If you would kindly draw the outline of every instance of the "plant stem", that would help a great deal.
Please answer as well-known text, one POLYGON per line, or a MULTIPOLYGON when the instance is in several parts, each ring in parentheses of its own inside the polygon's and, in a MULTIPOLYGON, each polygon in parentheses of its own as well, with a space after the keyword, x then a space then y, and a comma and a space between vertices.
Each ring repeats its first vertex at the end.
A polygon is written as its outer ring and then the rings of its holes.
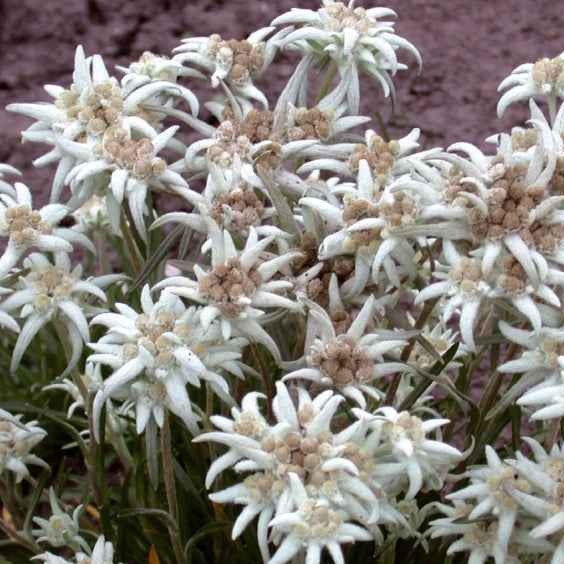
MULTIPOLYGON (((427 319, 433 310, 438 298, 427 301, 416 322, 415 329, 421 329, 424 325, 427 319)), ((401 373, 395 374, 386 394, 384 405, 392 405, 401 379, 401 373)), ((415 339, 411 339, 410 343, 403 349, 400 359, 401 362, 406 362, 410 355, 415 343, 415 339)))
POLYGON ((0 500, 4 508, 8 511, 15 526, 18 527, 22 520, 21 513, 16 500, 13 481, 11 481, 6 485, 0 480, 0 500))
POLYGON ((90 446, 89 461, 87 465, 88 474, 95 503, 100 514, 100 519, 103 533, 106 538, 112 538, 112 529, 105 503, 104 486, 105 479, 104 474, 104 453, 106 418, 106 408, 104 407, 101 414, 99 423, 100 429, 100 434, 98 443, 94 438, 94 424, 92 414, 93 412, 92 405, 94 397, 90 395, 88 412, 90 436, 90 446))
POLYGON ((142 269, 142 261, 141 254, 136 244, 125 214, 124 212, 121 217, 121 230, 132 266, 135 274, 137 275, 142 269))
POLYGON ((162 463, 163 467, 163 476, 168 506, 169 513, 175 525, 170 524, 168 527, 177 564, 183 564, 184 560, 182 544, 179 533, 178 518, 178 509, 174 475, 170 427, 169 414, 165 413, 164 423, 160 434, 161 438, 162 463))
POLYGON ((108 259, 109 255, 106 251, 106 237, 104 233, 101 229, 96 229, 93 233, 93 238, 97 253, 98 262, 97 266, 98 274, 103 275, 111 273, 111 267, 108 259))
POLYGON ((39 554, 41 551, 36 544, 36 543, 29 540, 20 535, 20 534, 11 527, 5 523, 1 518, 0 520, 0 530, 9 538, 14 542, 25 548, 34 554, 39 554))

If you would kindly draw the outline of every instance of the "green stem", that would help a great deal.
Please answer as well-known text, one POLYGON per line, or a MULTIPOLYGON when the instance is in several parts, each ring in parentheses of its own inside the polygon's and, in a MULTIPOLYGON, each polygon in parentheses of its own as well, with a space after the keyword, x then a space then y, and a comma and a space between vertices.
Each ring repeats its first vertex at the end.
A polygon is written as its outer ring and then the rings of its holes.
POLYGON ((1 518, 0 520, 0 530, 10 539, 15 543, 23 547, 28 550, 34 554, 39 554, 41 550, 36 543, 29 540, 20 535, 20 534, 11 527, 5 523, 1 518))
POLYGON ((121 217, 121 230, 132 266, 136 275, 141 272, 143 263, 139 249, 135 242, 135 240, 124 212, 121 217))
POLYGON ((112 529, 105 503, 104 488, 105 484, 104 467, 104 450, 105 438, 106 416, 106 408, 104 407, 101 414, 99 423, 100 429, 100 434, 98 443, 94 438, 94 426, 92 414, 93 412, 92 406, 93 400, 93 396, 89 396, 88 413, 90 436, 90 447, 89 460, 87 466, 88 475, 90 482, 94 500, 100 514, 102 530, 105 537, 112 538, 112 529))
MULTIPOLYGON (((427 301, 416 322, 415 329, 421 329, 432 312, 438 299, 439 298, 427 301)), ((393 402, 401 380, 401 373, 395 374, 386 394, 385 400, 383 405, 390 406, 393 402)), ((401 362, 406 362, 408 359, 415 345, 415 339, 412 339, 409 343, 403 350, 400 359, 401 362)))
POLYGON ((178 518, 178 508, 174 476, 174 471, 171 440, 169 415, 166 412, 163 427, 161 431, 161 443, 163 475, 168 506, 170 515, 174 524, 174 527, 171 523, 168 527, 177 564, 183 564, 184 560, 182 544, 179 533, 178 518))
POLYGON ((100 229, 95 229, 93 233, 93 238, 96 249, 97 255, 97 268, 99 275, 103 275, 111 273, 112 271, 109 260, 109 253, 106 252, 106 236, 104 232, 100 229))
MULTIPOLYGON (((0 500, 10 515, 15 526, 18 527, 22 521, 22 516, 16 500, 14 485, 15 485, 13 481, 11 481, 7 484, 0 480, 0 500)), ((7 475, 7 479, 9 479, 10 475, 7 475)))

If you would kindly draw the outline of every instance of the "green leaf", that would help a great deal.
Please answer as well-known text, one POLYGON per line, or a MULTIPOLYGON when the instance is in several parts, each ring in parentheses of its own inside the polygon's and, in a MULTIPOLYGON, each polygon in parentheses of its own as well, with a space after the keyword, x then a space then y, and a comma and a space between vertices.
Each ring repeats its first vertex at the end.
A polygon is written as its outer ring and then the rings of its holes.
POLYGON ((217 522, 209 523, 200 528, 187 542, 184 549, 184 556, 186 564, 191 564, 192 560, 192 553, 199 541, 207 537, 232 526, 232 522, 223 522, 219 521, 217 522))
POLYGON ((159 265, 166 256, 168 252, 182 235, 185 229, 183 225, 179 225, 174 228, 165 238, 146 262, 141 271, 133 282, 132 286, 129 292, 130 293, 139 288, 146 282, 151 274, 159 265))
POLYGON ((166 526, 173 526, 176 530, 176 524, 168 512, 160 509, 150 508, 131 508, 118 512, 116 516, 118 520, 119 519, 124 519, 137 516, 147 516, 156 517, 163 521, 166 526))

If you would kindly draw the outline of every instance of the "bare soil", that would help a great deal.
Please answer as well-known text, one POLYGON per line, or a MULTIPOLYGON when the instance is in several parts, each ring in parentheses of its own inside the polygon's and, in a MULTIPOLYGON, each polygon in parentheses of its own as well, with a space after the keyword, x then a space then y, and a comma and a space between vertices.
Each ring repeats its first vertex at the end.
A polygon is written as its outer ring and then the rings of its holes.
MULTIPOLYGON (((400 78, 398 90, 401 105, 396 115, 390 118, 389 107, 375 88, 368 88, 364 108, 367 112, 381 111, 389 121, 392 134, 397 135, 415 126, 422 128, 425 145, 447 146, 462 139, 483 146, 483 138, 499 130, 508 128, 526 117, 526 107, 512 108, 501 121, 496 118, 497 85, 518 64, 564 51, 562 2, 554 0, 389 0, 386 4, 399 14, 397 31, 420 48, 424 62, 423 74, 417 76, 414 67, 400 78)), ((267 25, 278 14, 290 9, 295 3, 289 0, 0 0, 0 109, 10 102, 48 100, 42 88, 44 83, 69 84, 75 45, 82 43, 88 53, 101 52, 109 66, 128 63, 146 50, 166 54, 185 36, 218 33, 225 37, 240 38, 257 28, 267 25)), ((41 147, 20 143, 20 130, 28 124, 27 119, 0 110, 0 159, 21 169, 40 201, 45 201, 50 185, 50 169, 33 169, 31 161, 42 152, 41 147)), ((283 57, 268 75, 270 94, 279 91, 291 69, 292 61, 283 57)), ((317 0, 293 0, 301 7, 314 8, 319 5, 317 0)), ((372 2, 357 2, 368 6, 372 2)))

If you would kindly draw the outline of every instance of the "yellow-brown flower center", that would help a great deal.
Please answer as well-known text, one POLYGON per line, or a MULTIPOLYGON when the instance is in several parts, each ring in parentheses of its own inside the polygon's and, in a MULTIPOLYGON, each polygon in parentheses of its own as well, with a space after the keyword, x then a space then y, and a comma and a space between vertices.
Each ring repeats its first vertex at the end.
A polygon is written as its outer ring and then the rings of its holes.
POLYGON ((218 307, 226 317, 236 317, 240 314, 244 307, 240 302, 240 298, 245 297, 251 299, 262 282, 260 275, 256 270, 244 271, 238 258, 228 260, 225 264, 218 265, 201 280, 199 286, 200 292, 204 298, 208 299, 218 307))
POLYGON ((354 151, 349 160, 349 166, 353 173, 358 172, 359 164, 361 160, 366 160, 375 177, 381 184, 385 182, 390 172, 399 153, 400 148, 398 142, 394 140, 387 142, 380 136, 376 135, 370 139, 369 144, 359 144, 354 151))
POLYGON ((265 211, 265 206, 252 187, 244 183, 227 193, 221 193, 215 196, 211 211, 211 216, 218 225, 232 228, 236 233, 246 233, 249 227, 260 225, 265 211))
POLYGON ((110 127, 118 124, 123 110, 123 99, 121 90, 115 81, 108 80, 92 87, 91 91, 86 97, 84 102, 75 86, 63 91, 55 101, 55 105, 66 112, 68 119, 72 120, 77 119, 85 125, 87 131, 94 135, 102 135, 110 127))
POLYGON ((262 69, 264 65, 264 45, 260 44, 254 45, 246 40, 223 40, 220 35, 215 34, 210 37, 208 45, 208 53, 215 58, 221 65, 230 67, 228 78, 236 84, 244 85, 252 78, 256 77, 262 69))
POLYGON ((166 168, 166 164, 164 160, 154 156, 154 148, 151 142, 148 138, 144 138, 136 140, 128 137, 127 133, 123 130, 118 129, 103 143, 103 151, 106 158, 114 163, 121 168, 127 169, 135 177, 141 179, 146 179, 152 177, 159 176, 165 172, 166 168))
POLYGON ((536 86, 544 92, 547 93, 551 93, 553 89, 561 90, 564 86, 564 58, 560 57, 557 57, 552 59, 546 58, 540 59, 533 65, 532 72, 532 78, 536 86))
POLYGON ((333 341, 327 344, 321 351, 317 351, 311 354, 308 359, 309 363, 314 366, 318 366, 322 371, 324 375, 330 379, 335 387, 341 388, 354 384, 367 384, 373 379, 374 363, 368 356, 366 352, 360 347, 349 337, 345 335, 340 335, 333 341))
POLYGON ((8 207, 5 212, 5 218, 10 237, 16 245, 32 245, 35 241, 37 236, 41 234, 50 234, 53 228, 43 221, 39 212, 33 210, 27 205, 8 207))

